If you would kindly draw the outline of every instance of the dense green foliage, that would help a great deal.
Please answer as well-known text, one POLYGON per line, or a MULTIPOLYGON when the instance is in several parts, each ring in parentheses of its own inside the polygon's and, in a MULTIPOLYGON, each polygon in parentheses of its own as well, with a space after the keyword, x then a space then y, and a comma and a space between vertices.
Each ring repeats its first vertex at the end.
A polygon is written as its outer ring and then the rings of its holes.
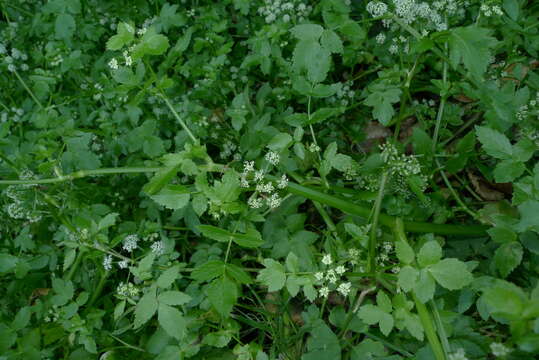
POLYGON ((207 359, 398 360, 531 359, 539 357, 539 118, 539 2, 531 0, 288 0, 113 0, 0 0, 0 282, 4 290, 0 302, 0 359, 207 359))

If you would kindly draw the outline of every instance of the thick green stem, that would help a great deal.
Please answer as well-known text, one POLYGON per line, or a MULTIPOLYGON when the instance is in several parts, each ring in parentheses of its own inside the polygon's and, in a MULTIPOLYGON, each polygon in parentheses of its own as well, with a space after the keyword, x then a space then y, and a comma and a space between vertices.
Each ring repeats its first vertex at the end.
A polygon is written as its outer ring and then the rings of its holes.
MULTIPOLYGON (((346 213, 368 219, 371 214, 371 209, 366 207, 360 206, 338 197, 330 195, 324 193, 305 186, 290 182, 287 188, 289 192, 321 203, 338 209, 346 213)), ((490 227, 479 225, 458 225, 438 224, 419 222, 413 222, 409 221, 404 223, 404 227, 408 232, 421 233, 431 233, 443 235, 483 236, 486 236, 486 230, 490 227)), ((392 229, 395 225, 395 218, 384 214, 379 214, 379 223, 392 229)))
POLYGON ((432 350, 435 356, 436 360, 446 360, 445 354, 441 344, 436 333, 430 314, 426 306, 418 299, 414 293, 412 294, 418 314, 428 340, 432 350))

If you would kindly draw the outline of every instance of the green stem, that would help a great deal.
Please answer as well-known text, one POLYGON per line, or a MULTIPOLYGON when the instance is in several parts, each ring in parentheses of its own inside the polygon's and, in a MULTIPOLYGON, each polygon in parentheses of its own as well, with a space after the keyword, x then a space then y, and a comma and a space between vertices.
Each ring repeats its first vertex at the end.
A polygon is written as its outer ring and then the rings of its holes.
MULTIPOLYGON (((459 205, 461 206, 462 210, 469 214, 472 218, 477 219, 479 218, 478 214, 469 209, 460 198, 458 194, 454 189, 447 177, 444 171, 440 169, 440 173, 442 177, 444 182, 450 191, 452 195, 459 205)), ((437 159, 436 162, 439 167, 440 165, 437 159)))
POLYGON ((366 296, 367 295, 377 289, 375 288, 377 287, 372 287, 361 291, 354 305, 350 310, 345 320, 343 327, 338 336, 338 337, 342 339, 346 332, 350 323, 351 322, 354 315, 356 313, 360 306, 366 296))
MULTIPOLYGON (((287 188, 290 193, 307 198, 338 209, 346 213, 368 219, 371 215, 371 209, 366 207, 360 206, 335 196, 329 195, 311 188, 290 182, 287 188)), ((485 236, 488 226, 478 225, 460 225, 438 224, 408 221, 404 223, 405 231, 417 233, 431 233, 443 235, 485 236)), ((395 217, 389 216, 385 214, 379 214, 379 223, 392 229, 395 225, 395 217)))
POLYGON ((412 294, 419 317, 432 350, 435 356, 436 360, 446 360, 445 354, 441 344, 436 333, 430 314, 426 306, 418 299, 416 295, 412 291, 412 294))
POLYGON ((383 200, 385 188, 388 178, 388 173, 384 172, 381 178, 380 185, 377 197, 375 201, 373 219, 371 223, 369 238, 369 258, 368 269, 367 271, 371 272, 375 272, 376 264, 376 254, 377 234, 379 218, 380 218, 381 204, 383 200))
POLYGON ((90 309, 99 296, 100 296, 107 279, 108 275, 108 271, 104 271, 98 283, 96 288, 93 291, 92 296, 86 306, 89 310, 90 309))
POLYGON ((313 203, 315 207, 322 217, 329 229, 333 234, 334 236, 338 237, 337 230, 337 229, 333 221, 327 212, 322 205, 318 202, 317 201, 313 201, 313 203))
POLYGON ((79 249, 79 251, 76 258, 74 263, 72 264, 70 269, 65 278, 65 280, 70 280, 73 276, 75 272, 79 266, 82 261, 84 252, 83 250, 79 249))
POLYGON ((17 78, 22 85, 36 103, 39 107, 41 109, 43 109, 43 107, 41 103, 34 94, 29 88, 24 81, 20 76, 17 71, 16 69, 14 72, 14 73, 17 78))
POLYGON ((432 298, 429 302, 431 308, 433 313, 437 331, 438 331, 438 335, 441 341, 442 346, 446 357, 448 357, 451 352, 451 348, 448 339, 446 332, 445 334, 445 329, 443 325, 441 317, 436 304, 432 298))
POLYGON ((168 98, 162 93, 161 95, 169 109, 170 109, 174 116, 178 121, 182 127, 187 133, 190 138, 194 143, 198 143, 198 141, 196 138, 189 129, 183 120, 176 111, 173 107, 168 98))

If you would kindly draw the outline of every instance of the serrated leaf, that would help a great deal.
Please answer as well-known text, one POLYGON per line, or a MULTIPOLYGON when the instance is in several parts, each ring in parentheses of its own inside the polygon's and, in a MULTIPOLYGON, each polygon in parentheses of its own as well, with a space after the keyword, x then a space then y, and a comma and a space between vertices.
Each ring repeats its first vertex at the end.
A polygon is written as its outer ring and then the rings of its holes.
POLYGON ((151 319, 157 310, 158 304, 156 296, 156 290, 153 286, 147 293, 145 293, 137 304, 135 308, 135 312, 134 329, 138 328, 143 325, 151 319))
POLYGON ((343 113, 345 109, 343 108, 321 108, 316 111, 316 112, 312 114, 310 119, 307 119, 306 123, 302 124, 303 125, 309 125, 319 123, 324 121, 332 117, 337 116, 343 113))
POLYGON ((163 272, 159 277, 156 282, 157 286, 163 289, 170 287, 173 283, 176 280, 180 278, 179 271, 179 267, 180 266, 176 265, 168 269, 163 272))
POLYGON ((343 45, 342 41, 338 35, 332 30, 327 29, 322 32, 320 41, 322 46, 332 53, 338 53, 342 54, 343 52, 343 45))
POLYGON ((357 313, 358 317, 367 324, 370 325, 379 324, 381 332, 387 336, 391 331, 393 327, 394 323, 393 317, 388 313, 382 310, 380 307, 368 304, 362 306, 357 313))
POLYGON ((225 276, 212 280, 207 289, 208 298, 210 302, 217 311, 224 317, 228 317, 233 307, 236 303, 238 295, 237 284, 225 276))
POLYGON ((487 127, 481 126, 476 126, 476 132, 478 139, 481 143, 483 148, 487 154, 498 159, 510 159, 513 153, 512 146, 508 138, 503 134, 497 131, 487 127))
POLYGON ((425 243, 421 248, 417 256, 418 262, 421 267, 425 267, 429 265, 437 263, 441 259, 442 255, 442 249, 436 240, 432 240, 425 243))
POLYGON ((496 42, 496 39, 490 36, 492 30, 475 26, 468 26, 466 27, 458 27, 452 29, 448 42, 450 49, 450 59, 452 66, 456 68, 461 61, 471 74, 480 79, 485 72, 490 61, 490 50, 496 42))
POLYGON ((412 248, 409 244, 403 241, 398 241, 395 243, 395 247, 397 258, 404 264, 410 264, 414 262, 415 256, 414 250, 412 248))
POLYGON ((413 289, 416 283, 419 273, 416 269, 410 266, 404 266, 400 271, 398 275, 398 285, 406 292, 408 292, 413 289))
POLYGON ((469 271, 465 263, 457 259, 451 258, 447 259, 444 259, 433 265, 429 266, 428 270, 440 285, 450 290, 458 290, 470 284, 473 279, 472 275, 469 271))
POLYGON ((175 305, 183 305, 191 301, 191 296, 179 291, 167 291, 160 293, 157 299, 160 304, 162 303, 168 305, 172 306, 175 305))
POLYGON ((511 242, 502 244, 496 251, 494 255, 494 261, 499 272, 502 278, 505 278, 521 263, 523 255, 523 249, 521 244, 517 241, 513 241, 511 242))
POLYGON ((225 266, 226 266, 224 262, 220 260, 211 260, 196 268, 191 274, 191 278, 192 278, 200 282, 204 281, 208 281, 223 275, 225 271, 225 266))
POLYGON ((167 185, 154 195, 151 195, 150 198, 159 204, 169 209, 176 210, 181 209, 187 205, 189 201, 190 197, 190 193, 188 188, 184 186, 180 185, 167 185))
POLYGON ((524 163, 518 161, 510 160, 503 160, 498 163, 495 168, 493 172, 494 178, 497 183, 507 183, 512 182, 519 177, 525 172, 526 168, 524 163))
POLYGON ((276 134, 270 141, 267 146, 270 150, 277 152, 280 152, 286 149, 291 145, 293 141, 292 136, 286 133, 280 133, 276 134))
POLYGON ((414 287, 414 292, 420 301, 424 303, 428 301, 433 298, 435 290, 435 282, 433 278, 426 269, 422 269, 419 273, 418 281, 416 283, 414 287))
POLYGON ((373 117, 378 120, 382 124, 386 126, 389 125, 395 113, 392 104, 397 102, 400 100, 400 96, 402 92, 399 88, 391 86, 386 86, 382 84, 377 84, 377 86, 373 86, 369 95, 364 102, 368 106, 373 107, 373 117))
POLYGON ((265 267, 265 269, 260 270, 257 280, 263 284, 268 287, 268 292, 273 292, 282 289, 285 284, 286 280, 285 269, 283 265, 276 261, 272 259, 264 259, 263 263, 265 267))
POLYGON ((226 274, 227 274, 236 281, 241 284, 251 284, 252 280, 249 274, 244 270, 240 267, 233 264, 226 264, 226 274))
POLYGON ((76 23, 74 18, 70 14, 62 13, 57 16, 55 24, 55 32, 56 38, 60 39, 64 39, 68 40, 72 38, 76 29, 76 23))
POLYGON ((324 31, 323 27, 317 24, 300 24, 302 25, 297 25, 293 27, 290 31, 294 37, 295 37, 299 40, 312 40, 310 41, 318 40, 324 31))
POLYGON ((168 335, 178 340, 182 340, 186 333, 186 321, 184 317, 181 312, 173 307, 160 303, 158 309, 158 321, 161 327, 166 331, 168 335))

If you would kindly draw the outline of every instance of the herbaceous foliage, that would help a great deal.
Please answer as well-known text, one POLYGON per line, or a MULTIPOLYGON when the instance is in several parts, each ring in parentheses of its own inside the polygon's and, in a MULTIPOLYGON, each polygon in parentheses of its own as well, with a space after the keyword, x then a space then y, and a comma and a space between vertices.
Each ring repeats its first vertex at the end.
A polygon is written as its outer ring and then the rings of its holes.
POLYGON ((0 281, 5 293, 0 300, 0 359, 209 359, 396 360, 533 359, 539 355, 539 59, 539 3, 529 0, 271 0, 175 1, 155 0, 0 0, 0 281))

